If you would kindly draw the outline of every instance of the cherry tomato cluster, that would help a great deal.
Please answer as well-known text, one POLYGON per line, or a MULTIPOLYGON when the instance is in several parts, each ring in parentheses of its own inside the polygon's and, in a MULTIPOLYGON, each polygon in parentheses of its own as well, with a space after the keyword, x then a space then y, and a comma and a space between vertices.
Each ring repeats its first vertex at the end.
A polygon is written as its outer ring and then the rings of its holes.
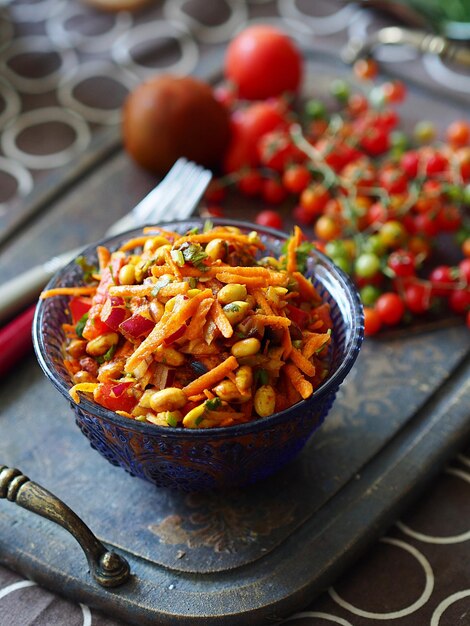
MULTIPOLYGON (((466 315, 470 327, 470 226, 464 215, 470 206, 470 123, 461 119, 450 124, 443 141, 436 142, 436 130, 432 123, 422 121, 408 135, 399 130, 399 117, 395 105, 406 99, 406 88, 400 81, 391 81, 356 92, 343 80, 335 80, 330 87, 338 105, 329 111, 321 100, 308 100, 299 112, 281 98, 246 103, 238 100, 227 90, 218 94, 232 110, 232 141, 225 158, 224 175, 216 180, 207 197, 208 205, 222 202, 226 187, 233 187, 246 196, 259 198, 271 207, 261 211, 254 220, 259 224, 282 229, 283 221, 277 206, 287 199, 293 200, 292 217, 305 230, 312 228, 314 244, 326 253, 356 281, 365 307, 366 334, 371 335, 386 327, 445 306, 454 313, 466 315), (458 244, 464 259, 451 266, 435 260, 439 240, 450 235, 458 244)), ((354 68, 355 76, 369 81, 376 76, 377 68, 372 60, 361 60, 354 68)), ((221 209, 212 209, 213 214, 220 214, 221 209)))

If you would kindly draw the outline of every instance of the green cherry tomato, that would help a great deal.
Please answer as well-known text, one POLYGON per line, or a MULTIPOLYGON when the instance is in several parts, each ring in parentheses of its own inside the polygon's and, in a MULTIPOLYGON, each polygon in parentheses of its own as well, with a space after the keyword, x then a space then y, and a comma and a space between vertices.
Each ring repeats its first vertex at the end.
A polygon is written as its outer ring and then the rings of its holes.
POLYGON ((369 252, 381 256, 386 252, 386 248, 382 241, 380 236, 377 234, 373 234, 364 242, 363 246, 364 252, 369 252))
POLYGON ((396 220, 389 220, 382 225, 379 231, 379 236, 382 244, 388 248, 400 247, 406 239, 407 233, 403 224, 396 220))
POLYGON ((371 285, 365 285, 360 291, 360 295, 362 302, 364 306, 374 306, 374 305, 381 294, 381 292, 379 288, 375 286, 371 285))
POLYGON ((354 269, 357 276, 363 278, 372 278, 380 269, 380 261, 379 257, 375 254, 371 253, 362 253, 356 260, 354 265, 354 269))
POLYGON ((346 81, 340 79, 336 79, 331 83, 330 87, 330 91, 333 96, 342 102, 346 102, 350 95, 350 88, 346 81))
POLYGON ((336 265, 345 272, 349 274, 351 272, 352 266, 351 268, 351 263, 347 258, 343 256, 337 256, 339 257, 332 256, 332 260, 335 264, 336 265))
POLYGON ((422 144, 430 143, 435 139, 437 132, 435 125, 431 122, 423 120, 416 124, 413 130, 413 135, 416 141, 422 144))
POLYGON ((315 99, 311 99, 306 102, 305 108, 305 112, 310 118, 315 119, 322 119, 326 117, 327 111, 326 107, 322 101, 315 99))

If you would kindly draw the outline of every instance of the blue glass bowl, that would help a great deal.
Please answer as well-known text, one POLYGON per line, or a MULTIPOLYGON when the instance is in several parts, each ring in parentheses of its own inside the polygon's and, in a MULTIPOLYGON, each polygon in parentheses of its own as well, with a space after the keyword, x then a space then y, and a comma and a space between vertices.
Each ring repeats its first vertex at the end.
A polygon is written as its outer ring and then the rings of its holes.
MULTIPOLYGON (((338 389, 357 358, 363 338, 363 312, 357 292, 348 276, 320 252, 312 252, 308 272, 322 298, 330 304, 334 328, 332 346, 330 350, 331 366, 330 375, 311 397, 283 411, 259 420, 234 426, 195 430, 162 427, 125 418, 82 397, 80 404, 71 403, 78 426, 94 448, 111 463, 158 486, 193 491, 247 485, 273 474, 297 455, 313 432, 321 425, 333 403, 338 389)), ((70 401, 68 392, 72 384, 62 361, 64 337, 61 324, 70 322, 66 297, 55 297, 38 302, 33 328, 33 342, 40 366, 56 388, 70 401)), ((215 224, 238 226, 243 232, 257 230, 266 246, 265 255, 278 256, 286 235, 278 231, 232 220, 214 220, 215 224)), ((82 269, 72 261, 51 279, 47 288, 82 284, 82 269)), ((98 242, 115 250, 123 240, 141 234, 141 228, 98 242)), ((203 225, 200 219, 165 224, 165 228, 181 232, 203 225)), ((92 262, 96 261, 95 243, 82 253, 92 262)))

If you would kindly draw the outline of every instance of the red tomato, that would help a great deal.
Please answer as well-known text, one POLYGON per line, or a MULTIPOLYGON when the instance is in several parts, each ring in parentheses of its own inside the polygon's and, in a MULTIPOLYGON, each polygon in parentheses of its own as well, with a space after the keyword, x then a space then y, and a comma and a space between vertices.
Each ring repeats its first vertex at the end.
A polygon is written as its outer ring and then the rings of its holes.
POLYGON ((72 322, 75 326, 78 321, 86 314, 84 313, 88 313, 91 307, 91 299, 89 298, 76 296, 70 299, 69 305, 69 309, 72 317, 72 322))
POLYGON ((393 166, 387 166, 379 173, 379 182, 382 187, 387 190, 389 194, 400 194, 405 192, 408 186, 408 182, 406 174, 393 166))
POLYGON ((260 172, 256 170, 249 170, 243 173, 242 173, 238 182, 238 188, 244 195, 249 196, 255 196, 259 195, 262 191, 263 187, 263 178, 260 172))
POLYGON ((387 263, 397 277, 409 277, 415 274, 416 261, 414 255, 409 251, 401 249, 397 249, 390 254, 387 263))
POLYGON ((244 167, 254 168, 259 165, 258 143, 262 136, 276 129, 287 129, 287 122, 285 118, 285 107, 278 101, 255 102, 244 109, 236 110, 231 118, 232 132, 231 140, 224 161, 224 171, 229 172, 239 171, 244 167))
POLYGON ((365 336, 370 336, 374 335, 378 333, 382 325, 381 319, 379 314, 374 308, 370 307, 364 307, 364 332, 365 336))
POLYGON ((456 279, 455 272, 450 266, 442 265, 435 267, 431 272, 429 278, 432 285, 432 293, 437 296, 449 296, 456 279))
POLYGON ((297 92, 301 82, 303 66, 302 56, 290 38, 280 30, 267 25, 256 25, 247 28, 234 38, 227 49, 224 65, 225 77, 238 88, 238 95, 240 99, 259 100, 278 96, 286 92, 297 92))
POLYGON ((420 158, 417 152, 412 150, 407 152, 401 157, 400 162, 400 166, 405 173, 408 177, 413 179, 417 176, 418 172, 420 158))
POLYGON ((460 276, 466 281, 467 285, 470 285, 470 258, 465 258, 460 262, 458 267, 460 276))
POLYGON ((258 142, 259 159, 262 164, 267 167, 275 170, 282 173, 286 167, 291 163, 298 162, 304 158, 303 153, 296 147, 287 131, 283 130, 275 130, 262 136, 258 142))
POLYGON ((266 209, 257 214, 255 221, 256 224, 276 229, 282 229, 283 223, 282 219, 278 212, 271 210, 266 209))
POLYGON ((386 152, 390 146, 389 136, 387 131, 377 127, 369 127, 366 131, 360 142, 362 147, 369 155, 376 156, 386 152))
POLYGON ((132 392, 132 382, 113 383, 101 383, 94 392, 94 398, 97 403, 112 411, 122 410, 121 411, 131 412, 137 403, 137 399, 132 392))
POLYGON ((397 325, 401 320, 405 311, 405 306, 399 295, 393 292, 388 292, 381 295, 377 300, 375 304, 375 308, 380 318, 381 322, 391 326, 397 325))
POLYGON ((461 147, 465 146, 470 143, 470 124, 463 120, 456 120, 449 125, 446 132, 446 136, 448 143, 455 147, 461 147))
POLYGON ((267 203, 272 204, 278 204, 284 201, 287 196, 287 192, 279 180, 272 178, 268 178, 263 181, 262 197, 267 203))
POLYGON ((405 292, 404 297, 406 306, 413 314, 422 314, 429 310, 430 306, 431 292, 431 287, 432 286, 420 283, 412 283, 405 287, 405 292))
POLYGON ((403 102, 406 96, 406 88, 403 82, 397 80, 395 81, 391 81, 385 82, 382 86, 382 90, 387 101, 388 102, 400 103, 403 102))
POLYGON ((283 183, 285 188, 292 193, 300 193, 307 187, 311 180, 311 174, 306 166, 300 164, 298 165, 293 165, 287 168, 283 175, 283 183))
POLYGON ((459 314, 463 314, 470 310, 470 288, 465 288, 453 290, 449 298, 449 305, 452 311, 459 314))

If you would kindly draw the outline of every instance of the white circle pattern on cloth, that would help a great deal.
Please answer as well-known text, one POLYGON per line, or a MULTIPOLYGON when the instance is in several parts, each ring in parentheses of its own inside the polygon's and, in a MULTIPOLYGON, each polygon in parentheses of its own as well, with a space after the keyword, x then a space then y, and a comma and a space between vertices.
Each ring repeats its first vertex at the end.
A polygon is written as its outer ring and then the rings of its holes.
MULTIPOLYGON (((248 13, 246 4, 237 0, 227 0, 226 4, 229 10, 229 15, 227 20, 221 24, 212 26, 208 26, 196 19, 185 10, 185 5, 187 5, 187 0, 174 0, 164 5, 164 14, 167 19, 176 22, 181 20, 194 35, 197 40, 209 44, 214 44, 228 41, 236 31, 245 26, 248 19, 248 13)), ((221 0, 210 0, 218 2, 221 0)))
POLYGON ((55 168, 65 165, 85 150, 91 139, 90 130, 82 117, 72 111, 56 107, 38 109, 22 114, 17 120, 15 125, 11 125, 6 128, 2 137, 2 149, 8 157, 15 159, 30 169, 55 168), (58 122, 69 126, 75 131, 75 140, 71 145, 62 150, 47 154, 47 160, 40 155, 27 153, 17 146, 17 139, 21 132, 39 125, 58 122))
POLYGON ((115 62, 124 66, 138 77, 145 78, 164 72, 182 75, 190 74, 196 67, 199 55, 198 48, 185 26, 174 22, 167 22, 160 20, 135 26, 117 39, 112 47, 112 55, 115 62), (139 63, 133 55, 134 48, 146 42, 155 42, 160 39, 165 40, 170 39, 178 45, 180 52, 180 57, 176 62, 157 68, 139 63))
POLYGON ((106 125, 115 125, 121 120, 121 102, 116 102, 113 107, 105 108, 87 105, 79 100, 75 94, 76 88, 87 80, 102 77, 117 83, 128 93, 135 87, 138 82, 130 73, 110 62, 104 61, 91 61, 81 65, 71 78, 61 84, 58 90, 58 99, 63 106, 76 112, 89 122, 106 125))
MULTIPOLYGON (((462 533, 454 535, 442 537, 426 534, 413 529, 401 521, 398 521, 396 525, 403 533, 413 538, 426 543, 439 544, 443 545, 448 544, 461 543, 470 540, 470 529, 462 533)), ((446 468, 445 473, 461 479, 470 484, 470 474, 455 468, 446 468)))
POLYGON ((64 77, 76 67, 78 63, 77 57, 74 51, 69 49, 60 49, 53 46, 47 37, 43 36, 30 36, 17 39, 2 54, 0 58, 0 70, 20 92, 28 94, 41 94, 54 89, 64 77), (58 68, 45 75, 41 75, 37 77, 33 78, 21 75, 12 68, 8 63, 15 57, 19 57, 26 54, 31 55, 54 55, 60 60, 60 64, 58 68))
POLYGON ((392 620, 401 618, 415 612, 425 604, 431 596, 434 586, 434 574, 429 562, 422 553, 413 546, 400 540, 389 537, 384 537, 380 541, 395 546, 404 550, 415 557, 424 570, 425 576, 425 585, 422 593, 418 599, 410 605, 400 610, 396 611, 381 613, 363 610, 344 600, 339 595, 333 587, 329 589, 329 593, 332 598, 337 604, 358 616, 378 620, 392 620))
POLYGON ((82 6, 66 3, 61 11, 52 16, 46 23, 46 30, 50 38, 57 46, 72 47, 88 53, 98 53, 107 51, 117 37, 126 32, 132 27, 133 19, 131 14, 123 11, 111 16, 112 22, 110 28, 104 32, 99 33, 99 35, 82 32, 67 25, 73 25, 75 19, 81 17, 86 20, 86 13, 84 13, 82 6))

